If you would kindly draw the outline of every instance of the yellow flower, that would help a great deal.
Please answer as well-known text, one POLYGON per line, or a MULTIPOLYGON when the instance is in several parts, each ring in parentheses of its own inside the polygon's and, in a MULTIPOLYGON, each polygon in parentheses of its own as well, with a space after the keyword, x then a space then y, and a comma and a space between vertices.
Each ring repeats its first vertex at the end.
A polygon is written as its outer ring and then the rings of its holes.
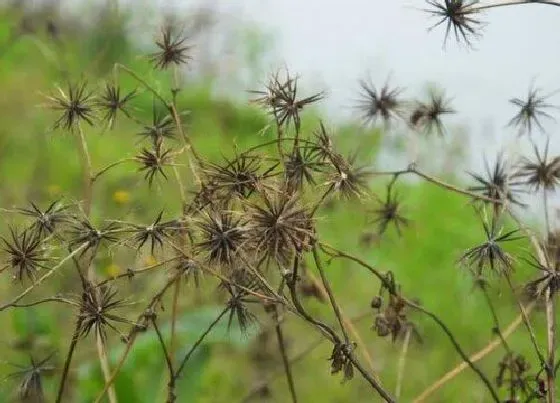
POLYGON ((120 274, 121 270, 120 266, 114 263, 111 264, 105 268, 105 272, 110 278, 115 277, 120 274))
POLYGON ((129 192, 123 190, 119 190, 114 192, 112 197, 114 202, 121 205, 129 203, 130 199, 130 195, 129 192))

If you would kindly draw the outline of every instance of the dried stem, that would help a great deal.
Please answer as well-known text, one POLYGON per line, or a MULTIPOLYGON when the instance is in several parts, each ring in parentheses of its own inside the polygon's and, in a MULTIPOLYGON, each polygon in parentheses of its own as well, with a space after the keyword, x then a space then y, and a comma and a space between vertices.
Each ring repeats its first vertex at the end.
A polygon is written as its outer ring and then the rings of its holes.
MULTIPOLYGON (((99 332, 96 332, 96 343, 97 351, 104 379, 106 383, 109 381, 111 374, 108 358, 105 345, 99 332)), ((116 393, 113 386, 111 385, 108 390, 108 395, 110 403, 117 403, 116 393)))
POLYGON ((80 124, 77 124, 77 129, 79 137, 79 147, 82 158, 83 170, 83 209, 86 217, 89 217, 91 209, 92 201, 92 185, 93 181, 92 176, 92 165, 88 147, 86 139, 80 124))
POLYGON ((65 384, 67 379, 71 361, 73 356, 74 351, 78 341, 82 320, 78 319, 75 326, 68 351, 66 356, 65 361, 57 394, 56 403, 60 403, 63 397, 65 384))
POLYGON ((298 399, 297 398, 294 381, 291 368, 286 349, 283 332, 281 327, 281 323, 278 314, 278 310, 276 306, 274 308, 274 314, 276 323, 275 328, 276 335, 285 373, 291 397, 293 403, 297 403, 298 399))
POLYGON ((412 329, 409 325, 406 329, 402 348, 401 353, 399 358, 398 367, 397 381, 395 393, 395 397, 397 400, 400 398, 404 377, 404 373, 406 360, 412 329))
POLYGON ((151 320, 161 346, 162 350, 165 360, 168 372, 169 381, 167 386, 168 388, 168 392, 167 403, 172 403, 176 400, 175 389, 175 382, 173 365, 172 358, 166 347, 164 339, 158 326, 157 325, 157 321, 155 315, 152 315, 151 320))

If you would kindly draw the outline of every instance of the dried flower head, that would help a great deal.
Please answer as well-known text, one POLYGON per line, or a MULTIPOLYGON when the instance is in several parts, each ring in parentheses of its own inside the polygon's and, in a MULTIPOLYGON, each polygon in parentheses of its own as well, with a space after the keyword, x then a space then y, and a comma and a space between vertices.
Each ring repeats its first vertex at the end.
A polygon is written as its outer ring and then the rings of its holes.
POLYGON ((150 251, 153 256, 156 245, 163 249, 163 243, 164 239, 169 237, 171 229, 175 226, 173 221, 167 222, 162 222, 162 219, 164 211, 162 210, 150 225, 145 225, 131 224, 131 230, 133 233, 132 241, 138 251, 141 248, 148 242, 150 243, 150 251))
POLYGON ((164 138, 173 138, 175 134, 175 123, 171 115, 168 114, 159 110, 155 101, 155 99, 152 106, 152 124, 144 127, 143 131, 139 133, 139 135, 150 139, 154 145, 160 144, 164 138))
POLYGON ((230 328, 235 317, 242 332, 246 332, 250 325, 256 321, 256 316, 249 310, 248 305, 259 301, 252 297, 250 291, 254 291, 258 290, 258 283, 248 271, 243 269, 232 272, 231 282, 222 282, 221 287, 226 289, 229 295, 229 299, 227 303, 229 310, 228 328, 230 328))
POLYGON ((149 186, 151 187, 154 179, 157 174, 160 174, 163 178, 167 180, 167 176, 163 168, 166 166, 171 165, 172 161, 172 150, 170 149, 163 150, 161 143, 157 143, 154 147, 154 150, 143 149, 140 154, 135 157, 135 160, 141 164, 139 171, 144 173, 144 179, 148 181, 149 186))
POLYGON ((406 304, 400 296, 396 294, 389 294, 388 302, 383 312, 376 315, 373 327, 380 337, 385 337, 390 334, 394 343, 401 333, 410 324, 407 320, 406 311, 405 313, 406 304))
POLYGON ((388 82, 378 91, 371 81, 361 80, 360 85, 362 89, 361 97, 356 106, 362 115, 363 120, 367 124, 375 124, 380 118, 386 127, 390 127, 391 121, 402 116, 402 110, 403 102, 399 97, 404 89, 397 87, 391 89, 388 82))
POLYGON ((319 161, 324 162, 331 159, 334 154, 334 149, 333 142, 331 137, 327 131, 322 121, 321 120, 319 128, 314 131, 314 144, 310 146, 315 154, 317 154, 319 161))
POLYGON ((34 281, 36 272, 41 268, 45 269, 44 263, 48 260, 44 256, 41 239, 38 232, 26 230, 19 234, 14 228, 10 227, 11 240, 1 237, 4 244, 3 251, 7 253, 8 257, 8 266, 15 269, 14 278, 23 283, 25 275, 29 280, 34 281))
POLYGON ((34 203, 30 201, 30 207, 17 209, 19 212, 33 219, 33 223, 30 228, 30 230, 38 232, 39 237, 42 237, 48 234, 52 234, 59 225, 68 222, 69 217, 66 211, 68 207, 60 204, 59 201, 54 201, 43 211, 34 203))
POLYGON ((110 129, 114 128, 116 121, 117 115, 119 111, 129 118, 131 117, 127 107, 130 100, 134 98, 136 94, 136 90, 131 91, 125 95, 121 95, 121 87, 107 82, 104 93, 100 97, 96 104, 99 109, 106 112, 103 118, 107 125, 110 129))
POLYGON ((519 109, 516 115, 509 121, 508 126, 516 127, 519 131, 519 135, 526 133, 531 136, 533 130, 533 126, 537 126, 541 132, 544 132, 544 128, 541 123, 541 118, 554 119, 546 110, 551 109, 558 109, 558 107, 547 102, 548 98, 556 93, 556 92, 546 95, 541 95, 541 90, 530 86, 526 99, 514 98, 508 101, 519 109))
POLYGON ((513 176, 507 167, 506 162, 500 153, 497 158, 492 170, 485 159, 486 177, 477 174, 469 173, 475 180, 477 184, 468 188, 469 191, 479 192, 485 197, 503 202, 508 201, 519 206, 523 206, 525 205, 516 198, 516 193, 520 191, 516 188, 520 183, 512 181, 513 176))
POLYGON ((259 174, 261 157, 243 154, 231 160, 226 159, 223 165, 208 163, 204 171, 207 176, 209 181, 214 184, 214 189, 223 190, 225 191, 224 199, 229 199, 233 196, 237 196, 243 199, 248 198, 256 189, 259 181, 267 177, 273 168, 268 170, 262 175, 259 174))
POLYGON ((104 243, 114 243, 117 239, 113 232, 118 228, 118 224, 114 222, 110 223, 102 228, 97 228, 86 218, 79 221, 73 224, 70 230, 71 240, 70 238, 69 247, 73 249, 77 247, 83 247, 80 256, 83 256, 87 251, 91 251, 94 253, 104 243))
POLYGON ((367 188, 367 180, 370 174, 365 167, 356 167, 355 164, 356 154, 346 160, 341 156, 337 154, 333 154, 331 158, 331 162, 335 169, 335 172, 331 174, 326 184, 330 186, 335 191, 340 194, 343 198, 349 199, 362 196, 365 192, 367 188))
POLYGON ((245 240, 245 229, 240 220, 234 217, 233 212, 225 210, 217 211, 203 211, 203 217, 196 223, 201 232, 201 240, 197 245, 197 249, 206 254, 209 261, 215 263, 224 264, 231 267, 238 252, 245 240))
POLYGON ((87 283, 82 295, 80 303, 79 318, 80 323, 79 334, 80 337, 86 337, 92 330, 105 342, 107 338, 107 327, 118 333, 122 337, 127 337, 117 329, 115 323, 124 323, 134 325, 134 322, 122 317, 115 315, 114 311, 120 309, 128 305, 124 300, 116 298, 117 291, 106 285, 95 287, 91 284, 87 283))
POLYGON ((250 245, 254 245, 256 252, 281 263, 289 262, 293 252, 306 249, 314 236, 312 222, 307 211, 301 204, 299 197, 295 194, 282 193, 274 196, 265 191, 262 195, 263 204, 249 204, 247 219, 247 236, 250 245))
POLYGON ((442 115, 454 114, 455 110, 449 106, 450 100, 445 99, 442 93, 431 92, 429 102, 417 102, 415 107, 412 112, 409 121, 412 127, 416 130, 422 131, 426 134, 428 134, 435 130, 439 136, 444 136, 445 130, 442 120, 442 115))
POLYGON ((535 280, 529 282, 525 287, 528 292, 532 298, 537 298, 545 296, 545 292, 549 290, 552 297, 560 290, 560 271, 558 270, 560 265, 558 261, 554 262, 553 258, 547 257, 547 262, 544 264, 540 262, 532 255, 530 259, 524 259, 529 265, 538 270, 541 274, 541 276, 535 280))
POLYGON ((543 156, 539 152, 538 148, 534 144, 535 160, 531 160, 527 158, 523 158, 522 162, 514 176, 523 179, 523 182, 531 187, 534 191, 539 191, 541 188, 545 190, 554 190, 560 181, 560 156, 548 161, 548 150, 549 142, 547 141, 543 156))
POLYGON ((172 64, 179 65, 188 63, 192 58, 189 54, 193 46, 186 45, 187 38, 180 33, 175 35, 174 28, 171 24, 166 24, 161 33, 162 37, 154 43, 160 49, 149 57, 155 67, 161 70, 166 69, 172 64))
POLYGON ((352 379, 354 374, 353 364, 350 358, 350 356, 356 347, 354 343, 350 345, 341 343, 336 343, 333 348, 329 361, 331 361, 331 374, 335 375, 336 374, 342 371, 343 373, 343 382, 345 382, 352 379))
POLYGON ((494 273, 507 275, 513 269, 511 256, 503 249, 502 244, 524 238, 521 236, 514 236, 519 230, 512 230, 502 234, 502 228, 495 217, 493 217, 490 226, 485 219, 482 223, 486 239, 483 243, 467 250, 460 259, 464 262, 474 271, 476 278, 483 278, 483 269, 488 268, 494 273))
POLYGON ((54 369, 54 367, 48 363, 52 359, 53 354, 50 355, 39 361, 35 361, 34 357, 30 357, 30 366, 23 366, 12 364, 19 369, 18 370, 9 374, 6 378, 19 378, 20 380, 18 391, 18 395, 22 402, 37 403, 45 403, 46 401, 44 393, 42 380, 43 374, 50 374, 54 369))
POLYGON ((67 94, 59 86, 57 89, 59 94, 56 96, 46 96, 50 103, 50 108, 61 112, 62 114, 55 122, 54 129, 61 127, 67 130, 73 130, 80 121, 84 121, 90 125, 93 125, 95 99, 92 92, 87 90, 87 85, 85 82, 80 84, 69 84, 67 94))
POLYGON ((285 162, 285 175, 288 186, 288 191, 300 191, 306 183, 314 185, 316 183, 313 176, 314 174, 323 172, 325 167, 325 163, 321 162, 318 155, 312 147, 295 147, 294 149, 285 162))
POLYGON ((253 102, 259 104, 268 109, 275 119, 278 125, 288 127, 292 121, 298 133, 301 125, 300 115, 300 111, 306 106, 321 100, 325 95, 321 92, 302 99, 297 99, 297 83, 298 77, 293 77, 287 72, 284 80, 281 79, 279 71, 269 79, 269 81, 264 91, 249 91, 259 96, 253 102))
POLYGON ((389 224, 393 223, 400 237, 401 233, 401 226, 406 226, 409 224, 409 220, 401 215, 402 206, 397 193, 393 191, 392 187, 390 184, 388 187, 386 199, 382 202, 381 206, 373 211, 374 215, 373 223, 378 226, 378 236, 382 235, 386 230, 389 224))
POLYGON ((481 29, 481 22, 473 17, 479 12, 476 8, 477 0, 427 0, 426 3, 433 8, 424 10, 433 16, 440 19, 438 22, 429 28, 430 31, 446 22, 446 29, 444 43, 445 45, 452 29, 457 43, 463 41, 467 46, 471 46, 471 38, 480 36, 476 29, 481 29))

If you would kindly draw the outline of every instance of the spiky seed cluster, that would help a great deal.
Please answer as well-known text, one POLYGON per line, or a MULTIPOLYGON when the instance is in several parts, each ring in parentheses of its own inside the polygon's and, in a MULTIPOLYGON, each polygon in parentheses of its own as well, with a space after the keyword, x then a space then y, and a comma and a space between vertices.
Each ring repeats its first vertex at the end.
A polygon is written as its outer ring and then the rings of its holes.
POLYGON ((543 154, 542 157, 536 145, 534 145, 535 159, 533 160, 524 157, 514 176, 523 180, 524 184, 529 186, 536 191, 539 191, 541 188, 548 191, 554 190, 560 182, 560 157, 556 157, 551 160, 548 160, 548 141, 543 154))
POLYGON ((223 264, 227 267, 231 267, 235 260, 237 253, 242 246, 245 240, 245 228, 242 224, 240 219, 236 219, 231 211, 221 210, 223 211, 205 211, 202 217, 197 224, 201 232, 201 241, 197 244, 197 248, 202 252, 206 254, 209 261, 213 263, 223 264))
POLYGON ((120 323, 133 324, 135 323, 123 317, 117 316, 114 312, 122 308, 127 305, 124 300, 116 298, 118 292, 109 286, 94 287, 92 284, 86 284, 80 303, 79 318, 80 323, 79 334, 80 337, 86 337, 93 330, 104 342, 107 338, 107 328, 111 329, 123 337, 123 334, 116 328, 115 324, 120 323))
POLYGON ((298 99, 297 90, 297 77, 293 77, 287 72, 284 80, 281 79, 279 71, 271 77, 264 91, 249 91, 258 96, 253 102, 261 105, 271 113, 279 126, 283 126, 288 127, 293 121, 296 132, 299 132, 301 126, 300 111, 306 106, 322 100, 325 95, 321 92, 302 99, 298 99))
POLYGON ((409 220, 401 215, 402 206, 397 193, 393 191, 391 186, 388 186, 387 195, 385 200, 378 209, 373 210, 374 216, 372 222, 378 226, 378 234, 379 236, 383 234, 391 223, 395 226, 398 234, 402 236, 401 227, 409 225, 409 220))
POLYGON ((323 172, 325 164, 319 160, 319 155, 312 147, 296 147, 285 162, 285 175, 288 186, 288 192, 301 191, 305 184, 316 184, 314 177, 314 174, 323 172))
POLYGON ((257 253, 282 264, 289 262, 294 252, 304 250, 308 248, 314 237, 312 223, 307 211, 302 205, 297 194, 289 195, 285 192, 274 196, 265 191, 262 195, 263 204, 250 203, 248 210, 247 236, 249 244, 254 246, 257 253))
POLYGON ((243 154, 231 160, 225 159, 225 163, 221 165, 211 163, 207 163, 204 171, 208 179, 208 182, 213 184, 212 187, 225 193, 221 198, 226 199, 230 199, 233 195, 244 199, 248 198, 257 188, 259 182, 267 178, 269 174, 277 165, 266 171, 263 175, 260 175, 261 163, 261 158, 255 155, 251 155, 243 154))
POLYGON ((170 165, 172 162, 172 149, 163 149, 162 143, 156 143, 153 150, 150 150, 144 147, 139 155, 134 158, 141 165, 138 170, 140 172, 144 172, 144 179, 148 181, 149 186, 152 186, 155 177, 159 174, 165 179, 167 180, 167 176, 164 170, 164 167, 170 165))
POLYGON ((251 296, 251 292, 258 290, 258 281, 246 270, 241 269, 232 272, 231 278, 231 282, 222 282, 221 287, 225 289, 229 294, 229 298, 227 305, 229 308, 228 329, 230 328, 235 318, 242 332, 246 332, 250 325, 257 320, 256 316, 249 309, 248 305, 257 302, 255 298, 251 296))
POLYGON ((81 247, 85 245, 79 255, 82 256, 88 251, 96 251, 104 242, 106 244, 115 242, 118 238, 114 235, 114 231, 118 228, 118 223, 110 223, 102 228, 97 228, 87 219, 82 219, 73 224, 69 231, 71 236, 69 243, 69 247, 73 249, 81 247))
POLYGON ((134 224, 131 225, 131 230, 133 233, 132 241, 138 251, 140 249, 148 242, 150 243, 150 251, 153 256, 156 246, 163 248, 163 241, 170 236, 170 232, 174 225, 174 221, 166 222, 163 221, 163 211, 161 211, 153 222, 149 225, 145 226, 134 224))
POLYGON ((521 183, 514 182, 512 179, 513 175, 507 167, 506 162, 502 157, 503 156, 499 154, 492 170, 485 160, 486 172, 486 177, 477 174, 469 173, 472 178, 477 182, 477 184, 469 187, 469 191, 477 192, 490 199, 499 201, 503 203, 507 201, 520 206, 524 206, 524 204, 518 200, 516 194, 520 190, 516 187, 521 183))
POLYGON ((138 134, 143 137, 151 140, 153 145, 158 145, 166 138, 173 138, 175 135, 175 123, 171 114, 160 111, 154 99, 152 107, 152 120, 151 125, 144 126, 143 130, 138 134))
POLYGON ((181 34, 175 34, 173 25, 168 24, 162 29, 161 38, 155 42, 159 50, 151 55, 150 58, 155 67, 161 70, 167 69, 171 65, 179 65, 188 63, 191 59, 190 53, 193 46, 186 45, 187 38, 181 34))
POLYGON ((554 118, 546 111, 552 109, 558 109, 558 107, 547 102, 547 99, 553 94, 545 95, 541 95, 541 89, 530 87, 526 99, 512 98, 509 102, 517 107, 518 111, 509 122, 508 125, 518 129, 520 136, 526 133, 531 136, 535 125, 541 132, 545 132, 543 127, 540 119, 544 118, 554 120, 554 118))
POLYGON ((449 106, 450 100, 444 98, 444 94, 432 92, 428 102, 417 102, 410 116, 409 121, 412 127, 416 130, 422 131, 423 133, 428 134, 434 131, 440 136, 445 135, 445 129, 441 118, 445 115, 454 114, 455 110, 449 106))
POLYGON ((68 222, 70 218, 67 212, 67 206, 61 205, 58 201, 54 201, 43 211, 33 202, 30 203, 30 207, 17 209, 19 212, 33 219, 33 222, 30 228, 31 231, 36 231, 40 237, 54 233, 58 226, 68 222))
POLYGON ((42 403, 46 401, 43 386, 43 375, 48 374, 54 370, 54 366, 50 365, 49 362, 52 359, 53 353, 45 358, 37 362, 33 357, 30 357, 30 364, 26 367, 18 365, 13 365, 19 369, 11 373, 6 378, 20 378, 18 390, 18 395, 22 402, 42 403))
POLYGON ((82 120, 93 126, 95 99, 92 93, 87 88, 87 82, 76 84, 69 84, 66 94, 59 86, 57 89, 59 94, 55 96, 48 96, 47 98, 50 102, 50 108, 61 112, 61 116, 55 121, 54 128, 56 129, 61 127, 67 130, 73 130, 82 120))
POLYGON ((348 199, 363 196, 367 188, 367 179, 369 178, 370 174, 365 167, 356 167, 355 162, 356 156, 351 157, 347 160, 346 160, 336 153, 331 156, 331 162, 335 169, 335 172, 333 172, 327 182, 328 185, 343 198, 348 199))
POLYGON ((360 99, 356 106, 362 117, 365 124, 375 124, 380 118, 387 129, 390 125, 392 120, 401 117, 403 102, 399 97, 404 89, 397 87, 391 89, 388 82, 378 91, 371 81, 361 80, 359 84, 361 88, 360 99))
POLYGON ((103 93, 98 100, 96 104, 99 109, 106 112, 103 118, 109 128, 112 129, 116 123, 117 115, 119 111, 129 118, 131 117, 130 113, 128 110, 128 105, 132 99, 136 96, 136 89, 122 96, 120 86, 111 83, 107 83, 103 93))
POLYGON ((15 229, 10 227, 11 241, 3 237, 1 238, 4 244, 3 250, 8 254, 8 265, 15 270, 14 278, 23 283, 25 277, 34 282, 36 272, 40 269, 45 267, 44 265, 47 260, 44 255, 41 238, 38 232, 26 230, 19 234, 15 229))
POLYGON ((446 25, 444 44, 445 45, 450 34, 453 33, 457 42, 464 42, 467 46, 471 46, 471 42, 472 38, 476 38, 480 35, 477 30, 481 28, 481 21, 473 17, 479 12, 476 8, 477 0, 427 0, 426 3, 433 8, 424 10, 440 20, 428 29, 431 30, 445 23, 446 25))
POLYGON ((549 289, 551 297, 557 294, 560 289, 560 271, 558 270, 559 262, 552 256, 547 256, 547 262, 544 264, 540 262, 533 256, 530 260, 525 260, 528 264, 539 271, 541 275, 536 279, 526 284, 525 289, 527 290, 531 298, 537 298, 545 296, 545 292, 549 289))
POLYGON ((494 273, 501 275, 508 275, 513 268, 512 259, 510 255, 504 250, 502 244, 514 241, 522 238, 522 236, 514 236, 519 230, 512 230, 502 234, 502 228, 499 224, 497 219, 493 218, 490 225, 485 221, 483 221, 483 227, 485 235, 485 241, 479 245, 471 248, 466 251, 460 259, 464 262, 474 271, 475 277, 482 278, 484 269, 488 268, 494 273))

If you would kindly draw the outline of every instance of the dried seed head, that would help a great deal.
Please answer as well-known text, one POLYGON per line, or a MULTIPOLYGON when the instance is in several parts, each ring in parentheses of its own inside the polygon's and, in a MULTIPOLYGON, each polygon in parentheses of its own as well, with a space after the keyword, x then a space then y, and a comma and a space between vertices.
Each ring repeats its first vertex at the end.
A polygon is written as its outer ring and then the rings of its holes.
POLYGON ((45 358, 37 362, 33 357, 30 357, 30 364, 27 368, 19 365, 13 365, 19 369, 9 374, 6 378, 19 378, 20 380, 18 391, 19 398, 22 402, 39 403, 45 403, 46 401, 43 389, 43 384, 42 379, 44 374, 48 374, 54 371, 54 367, 48 363, 52 359, 53 353, 45 358))
POLYGON ((92 92, 87 90, 86 82, 78 84, 69 84, 67 94, 59 86, 57 89, 59 94, 55 96, 48 96, 47 98, 50 102, 50 108, 62 112, 61 116, 55 121, 54 129, 61 127, 67 130, 73 130, 82 120, 93 126, 95 99, 92 92))
POLYGON ((517 178, 521 178, 525 184, 529 185, 533 190, 538 191, 542 188, 549 191, 554 190, 560 181, 560 156, 548 161, 548 147, 549 143, 548 140, 542 157, 537 148, 534 144, 535 160, 531 160, 527 158, 523 158, 522 162, 514 176, 517 178))
POLYGON ((34 219, 30 230, 38 232, 39 237, 54 233, 55 229, 60 225, 68 222, 69 217, 66 211, 68 207, 60 204, 59 201, 52 202, 43 212, 34 202, 29 203, 31 206, 27 208, 22 208, 18 209, 19 212, 34 219))
POLYGON ((136 90, 134 90, 125 95, 121 95, 121 88, 117 85, 111 83, 107 83, 104 92, 96 103, 99 109, 106 112, 103 118, 107 125, 110 129, 113 129, 115 124, 118 112, 120 111, 126 116, 130 118, 131 116, 128 110, 128 104, 132 98, 134 98, 136 94, 136 90))
POLYGON ((490 168, 486 160, 485 159, 486 173, 486 178, 480 175, 469 173, 477 183, 477 184, 468 188, 469 191, 479 192, 486 197, 494 200, 498 200, 503 202, 507 201, 520 206, 524 206, 524 204, 518 200, 516 195, 519 191, 517 187, 520 183, 512 181, 513 176, 510 172, 505 161, 500 153, 497 158, 493 169, 490 168))
POLYGON ((401 215, 402 206, 397 194, 392 189, 391 185, 389 185, 387 193, 386 199, 379 208, 373 210, 374 216, 372 222, 378 226, 378 236, 382 235, 386 230, 389 224, 393 223, 399 235, 402 235, 401 230, 401 226, 406 226, 409 224, 409 220, 401 215))
POLYGON ((143 247, 146 242, 150 241, 150 251, 153 256, 156 245, 163 249, 163 240, 170 236, 170 232, 175 226, 175 221, 163 222, 162 223, 163 211, 161 211, 156 218, 150 225, 144 226, 133 224, 131 226, 131 230, 134 234, 132 240, 138 250, 143 247))
POLYGON ((410 117, 409 121, 412 127, 416 130, 423 131, 426 135, 434 131, 434 129, 439 136, 444 136, 445 130, 442 120, 443 115, 453 114, 456 112, 449 105, 450 100, 446 100, 443 94, 432 92, 428 102, 417 102, 415 107, 410 117))
POLYGON ((257 254, 261 254, 282 264, 288 263, 294 252, 307 249, 314 236, 312 222, 306 209, 301 206, 299 198, 297 194, 290 195, 283 193, 274 196, 265 191, 262 195, 263 204, 249 204, 248 217, 247 235, 249 244, 254 246, 257 254))
POLYGON ((508 126, 518 128, 520 136, 526 133, 531 137, 534 126, 537 126, 540 131, 544 133, 544 128, 541 123, 541 118, 554 119, 546 110, 553 109, 558 109, 558 107, 547 102, 547 99, 556 93, 556 92, 546 95, 541 95, 541 90, 530 86, 526 99, 514 98, 508 101, 519 109, 516 115, 509 121, 508 126))
POLYGON ((363 196, 367 188, 367 180, 370 174, 364 167, 354 167, 355 155, 351 157, 347 161, 338 154, 333 154, 331 161, 336 171, 331 175, 326 184, 343 197, 343 198, 350 199, 363 196))
POLYGON ((520 239, 523 236, 513 236, 520 230, 513 230, 502 234, 502 228, 499 224, 497 219, 493 217, 490 226, 485 220, 482 222, 486 240, 479 245, 471 248, 466 251, 461 258, 461 261, 465 262, 474 272, 476 278, 483 277, 483 270, 488 268, 494 273, 501 275, 508 275, 513 268, 511 256, 503 249, 502 244, 520 239))
POLYGON ((437 23, 430 27, 429 31, 446 22, 446 29, 444 41, 444 46, 452 30, 457 42, 464 42, 467 46, 471 46, 471 39, 481 36, 476 30, 481 29, 481 22, 473 17, 479 12, 476 8, 477 0, 427 0, 426 3, 433 8, 424 10, 433 16, 440 19, 437 23))
POLYGON ((3 251, 7 253, 8 257, 8 265, 15 270, 14 278, 23 283, 25 277, 34 282, 36 273, 40 268, 45 268, 44 264, 48 259, 44 257, 44 253, 42 246, 41 238, 38 232, 26 230, 19 234, 14 228, 10 227, 11 241, 3 237, 1 238, 4 244, 3 251))
POLYGON ((301 191, 306 183, 314 185, 316 183, 313 176, 316 173, 324 172, 325 164, 318 159, 318 156, 314 149, 309 147, 296 147, 285 162, 285 175, 288 187, 288 192, 301 191))
POLYGON ((163 168, 172 163, 172 149, 162 150, 161 142, 154 146, 154 151, 144 148, 139 155, 134 158, 141 164, 139 171, 144 173, 144 179, 148 181, 150 188, 156 175, 160 174, 163 178, 167 180, 167 176, 163 168))
POLYGON ((207 259, 213 263, 224 264, 228 267, 232 267, 238 252, 245 240, 245 228, 241 223, 241 219, 235 219, 232 212, 224 210, 218 211, 204 211, 202 219, 198 220, 197 225, 201 232, 201 241, 197 243, 197 249, 201 252, 207 255, 207 259))
POLYGON ((115 327, 115 323, 124 323, 134 325, 134 322, 122 317, 115 315, 115 310, 123 309, 127 304, 124 300, 116 298, 117 291, 106 285, 95 288, 92 284, 86 283, 86 286, 82 294, 82 298, 80 302, 79 319, 80 323, 79 334, 80 337, 85 337, 93 330, 105 343, 107 336, 107 327, 118 333, 122 337, 127 337, 115 327))
POLYGON ((272 114, 279 126, 288 127, 292 121, 295 127, 296 132, 299 132, 301 126, 300 111, 306 106, 319 101, 325 96, 322 92, 316 94, 302 99, 298 99, 297 94, 297 83, 298 77, 291 77, 288 71, 286 77, 282 79, 279 71, 269 79, 269 81, 264 91, 249 91, 258 96, 252 102, 263 106, 272 114))
POLYGON ((152 124, 144 127, 143 131, 139 133, 139 135, 150 139, 154 145, 160 144, 164 138, 173 138, 175 135, 175 123, 172 116, 159 110, 155 101, 155 99, 152 106, 152 124))
POLYGON ((390 88, 388 82, 378 91, 371 81, 363 80, 359 82, 362 89, 361 97, 356 106, 362 115, 363 120, 367 124, 375 124, 379 118, 382 120, 386 128, 390 127, 391 121, 402 116, 402 101, 399 97, 403 89, 398 87, 390 88))
POLYGON ((111 243, 116 242, 117 238, 114 233, 118 226, 118 224, 113 222, 107 225, 103 228, 97 228, 87 219, 83 219, 73 224, 70 230, 70 234, 71 238, 69 242, 69 247, 72 249, 85 245, 84 248, 80 254, 81 257, 88 251, 94 252, 104 243, 111 243))
POLYGON ((182 35, 182 33, 176 34, 175 35, 174 28, 171 24, 166 24, 161 33, 162 37, 154 43, 160 49, 156 52, 150 55, 150 59, 156 68, 163 70, 168 68, 171 64, 179 65, 188 63, 192 58, 189 54, 193 46, 186 45, 187 38, 182 35))

